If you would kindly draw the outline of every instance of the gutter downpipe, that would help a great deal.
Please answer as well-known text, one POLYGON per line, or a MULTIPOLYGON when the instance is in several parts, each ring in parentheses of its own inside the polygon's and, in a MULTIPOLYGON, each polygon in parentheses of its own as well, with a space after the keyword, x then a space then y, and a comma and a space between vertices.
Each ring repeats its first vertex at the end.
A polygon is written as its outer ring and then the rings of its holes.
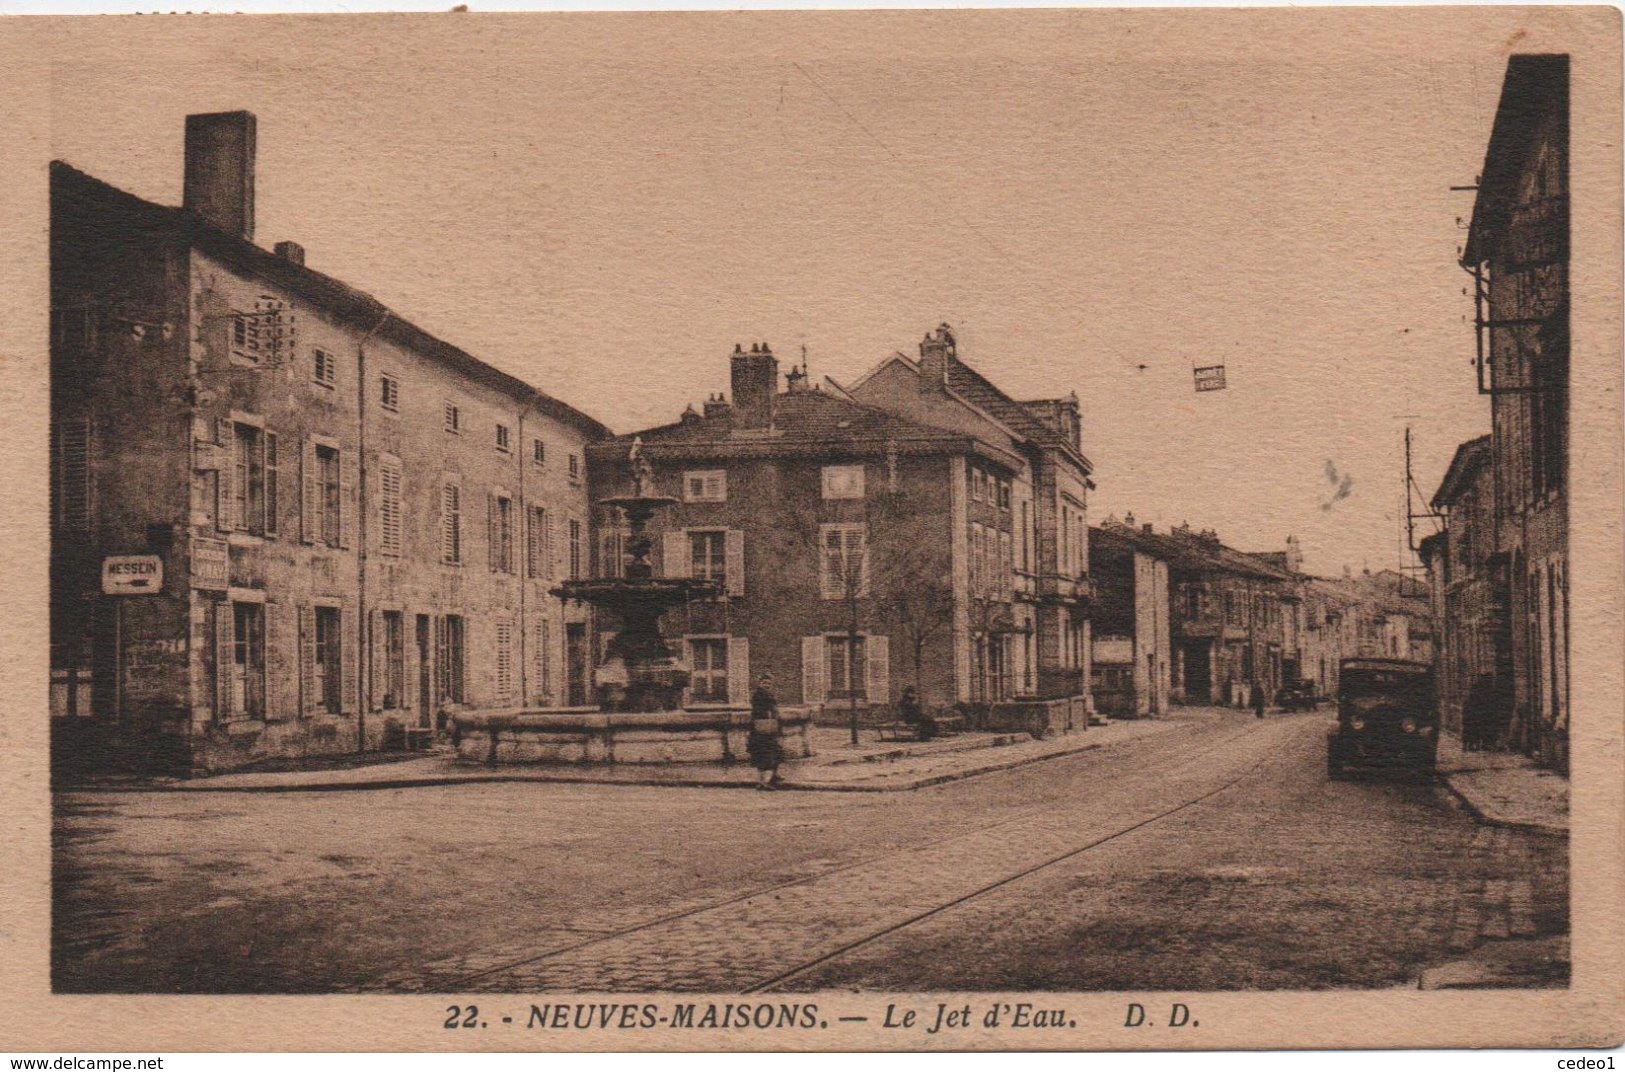
POLYGON ((362 658, 358 660, 357 753, 365 752, 365 736, 366 714, 372 699, 374 640, 370 635, 370 618, 367 611, 366 588, 368 495, 366 437, 367 388, 366 345, 380 332, 391 317, 391 311, 386 308, 378 321, 357 344, 358 447, 357 498, 357 628, 362 658))

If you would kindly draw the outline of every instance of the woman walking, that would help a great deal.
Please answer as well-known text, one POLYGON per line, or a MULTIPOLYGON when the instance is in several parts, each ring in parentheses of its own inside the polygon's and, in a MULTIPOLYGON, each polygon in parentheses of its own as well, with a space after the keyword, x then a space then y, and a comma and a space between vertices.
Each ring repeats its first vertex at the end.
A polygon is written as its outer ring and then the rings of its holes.
POLYGON ((778 768, 782 759, 782 751, 777 703, 773 693, 771 674, 762 674, 751 697, 751 724, 746 744, 747 754, 758 773, 758 790, 774 790, 780 783, 778 768))

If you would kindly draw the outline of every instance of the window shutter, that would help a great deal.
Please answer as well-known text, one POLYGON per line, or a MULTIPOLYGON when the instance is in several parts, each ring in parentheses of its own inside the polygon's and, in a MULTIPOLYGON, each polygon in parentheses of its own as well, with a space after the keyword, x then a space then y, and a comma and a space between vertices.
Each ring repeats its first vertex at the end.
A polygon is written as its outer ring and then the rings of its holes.
MULTIPOLYGON (((846 535, 846 551, 848 562, 856 556, 857 562, 857 596, 866 597, 869 593, 869 557, 865 530, 861 525, 848 531, 846 535)), ((843 583, 841 595, 845 596, 845 587, 843 583)))
POLYGON ((885 635, 869 635, 864 642, 864 651, 866 666, 866 691, 869 701, 875 703, 890 703, 889 662, 889 637, 885 635))
MULTIPOLYGON (((301 455, 301 480, 302 488, 301 511, 301 540, 307 544, 317 542, 321 537, 319 516, 320 494, 315 442, 307 438, 303 441, 301 455)), ((307 697, 307 705, 314 701, 307 697)))
POLYGON ((498 571, 500 563, 500 555, 497 513, 497 501, 494 493, 487 492, 487 503, 488 567, 491 572, 498 571))
POLYGON ((403 678, 401 695, 398 701, 401 710, 419 712, 419 726, 425 725, 426 713, 419 710, 419 694, 418 683, 420 670, 415 620, 412 615, 402 612, 403 678))
POLYGON ((744 534, 742 530, 730 529, 726 531, 725 541, 726 561, 725 566, 727 594, 731 596, 743 596, 745 592, 745 559, 744 534))
POLYGON ((458 561, 459 541, 457 529, 458 523, 458 488, 451 484, 443 484, 441 506, 442 550, 442 563, 454 564, 458 561))
POLYGON ((233 609, 229 600, 214 603, 215 696, 215 718, 222 721, 230 718, 232 711, 231 695, 233 682, 233 653, 235 634, 233 609))
POLYGON ((662 576, 669 578, 682 578, 690 575, 689 562, 690 549, 686 531, 680 529, 662 533, 662 576))
MULTIPOLYGON (((691 639, 684 637, 681 642, 682 647, 681 654, 683 665, 692 673, 695 666, 694 647, 691 639)), ((686 708, 693 704, 693 682, 691 676, 689 682, 684 686, 681 697, 681 705, 686 708)))
POLYGON ((377 608, 367 612, 367 636, 364 650, 368 652, 370 660, 368 708, 372 711, 381 711, 383 707, 385 666, 387 661, 381 613, 377 608))
POLYGON ((821 636, 802 637, 802 684, 803 702, 807 704, 822 704, 825 699, 826 688, 825 661, 825 639, 821 636))
POLYGON ((751 691, 750 681, 749 637, 728 637, 727 644, 728 670, 728 693, 729 703, 736 706, 749 706, 751 691))
POLYGON ((265 431, 262 436, 264 493, 262 501, 264 513, 263 518, 263 530, 266 536, 276 536, 279 530, 280 490, 280 464, 279 441, 276 433, 265 431))
POLYGON ((297 635, 292 635, 298 627, 291 608, 285 604, 271 602, 265 605, 266 639, 266 689, 265 714, 268 719, 285 719, 298 713, 298 680, 296 669, 298 658, 297 635))
POLYGON ((218 418, 216 424, 216 443, 221 455, 222 462, 217 474, 216 526, 219 530, 225 532, 235 531, 243 526, 237 517, 236 502, 237 465, 238 461, 234 422, 226 418, 218 418))
POLYGON ((298 704, 300 713, 306 717, 314 712, 317 701, 315 683, 316 648, 313 608, 306 603, 298 606, 299 658, 299 691, 298 704))
POLYGON ((357 634, 356 614, 352 608, 345 607, 340 610, 339 623, 339 660, 342 685, 341 700, 341 710, 345 713, 355 713, 358 709, 358 668, 360 649, 356 642, 357 634))
POLYGON ((537 522, 537 508, 532 507, 526 510, 526 576, 535 579, 541 577, 539 549, 541 536, 540 527, 537 522))
POLYGON ((556 579, 561 571, 560 556, 562 552, 561 542, 558 538, 557 530, 558 524, 555 511, 549 510, 546 515, 546 538, 545 559, 548 579, 556 579))
POLYGON ((339 540, 340 548, 349 548, 353 545, 356 507, 358 460, 355 451, 342 451, 340 458, 339 540))

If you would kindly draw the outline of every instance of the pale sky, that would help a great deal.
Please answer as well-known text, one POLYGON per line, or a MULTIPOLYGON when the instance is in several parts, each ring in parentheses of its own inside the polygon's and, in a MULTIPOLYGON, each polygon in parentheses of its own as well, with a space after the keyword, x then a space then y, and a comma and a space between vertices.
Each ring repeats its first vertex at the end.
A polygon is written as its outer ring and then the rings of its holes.
POLYGON ((1404 416, 1415 427, 1417 480, 1430 495, 1458 442, 1488 430, 1488 405, 1474 391, 1467 277, 1454 261, 1472 194, 1450 192, 1480 171, 1506 58, 1496 13, 1474 13, 1474 32, 1408 34, 1403 22, 1455 16, 1385 10, 1386 23, 1306 11, 1292 33, 1193 34, 1197 13, 1142 13, 1129 23, 1102 12, 942 16, 891 14, 380 18, 349 23, 213 16, 184 34, 175 20, 131 19, 63 31, 53 85, 52 154, 142 197, 179 204, 185 114, 243 108, 259 116, 257 242, 301 241, 310 265, 370 292, 422 326, 624 431, 666 421, 727 383, 727 356, 736 342, 768 341, 787 363, 806 345, 814 374, 848 381, 943 320, 954 326, 962 357, 1018 398, 1079 394, 1097 486, 1091 520, 1130 511, 1161 529, 1187 519, 1245 550, 1277 549, 1295 533, 1313 571, 1394 567, 1400 553, 1404 416), (1192 366, 1226 364, 1229 390, 1196 395, 1192 366), (1326 464, 1353 478, 1351 495, 1335 504, 1326 464))

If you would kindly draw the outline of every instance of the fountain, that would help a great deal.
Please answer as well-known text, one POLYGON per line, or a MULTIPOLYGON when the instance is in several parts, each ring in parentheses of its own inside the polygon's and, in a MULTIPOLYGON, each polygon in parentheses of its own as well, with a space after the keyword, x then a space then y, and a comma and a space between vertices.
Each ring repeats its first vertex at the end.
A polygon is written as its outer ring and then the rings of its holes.
MULTIPOLYGON (((683 695, 690 681, 690 671, 671 651, 659 629, 660 618, 669 610, 695 600, 720 598, 723 588, 716 580, 656 577, 649 560, 652 541, 645 530, 656 511, 678 504, 677 498, 653 494, 653 470, 644 455, 641 440, 633 439, 628 456, 633 493, 599 499, 597 505, 619 511, 628 526, 622 575, 569 580, 552 590, 555 596, 616 614, 621 623, 592 676, 596 707, 465 712, 456 717, 458 759, 491 763, 627 763, 728 762, 742 759, 751 714, 747 704, 709 704, 684 707, 683 695)), ((810 711, 780 706, 785 756, 810 756, 810 711)))

